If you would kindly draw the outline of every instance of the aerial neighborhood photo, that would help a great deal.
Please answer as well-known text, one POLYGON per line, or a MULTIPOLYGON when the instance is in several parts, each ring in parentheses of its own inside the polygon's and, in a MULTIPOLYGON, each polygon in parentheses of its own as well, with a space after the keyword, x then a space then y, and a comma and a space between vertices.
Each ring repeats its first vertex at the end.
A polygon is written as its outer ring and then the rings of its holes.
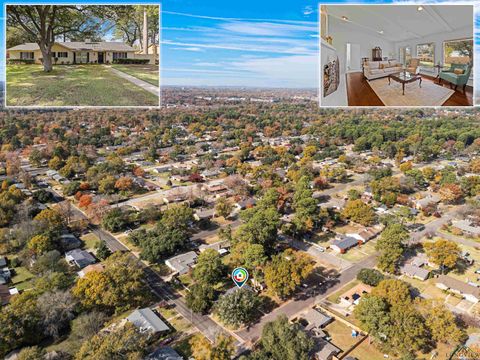
MULTIPOLYGON (((21 360, 480 360, 480 117, 475 106, 374 107, 321 105, 323 72, 318 69, 324 46, 333 52, 333 46, 322 35, 323 8, 306 0, 295 2, 252 1, 232 2, 178 0, 162 4, 160 26, 158 5, 8 5, 6 16, 7 65, 5 70, 7 107, 0 109, 0 359, 21 360), (126 75, 150 84, 156 79, 162 106, 137 104, 138 99, 159 101, 126 75), (54 38, 30 33, 46 28, 54 38)), ((332 80, 368 82, 341 69, 344 59, 339 53, 327 67, 329 97, 342 91, 332 80)), ((438 86, 456 93, 449 99, 470 101, 474 95, 468 81, 466 86, 438 86)), ((449 60, 461 58, 473 72, 473 55, 448 44, 449 60)), ((427 11, 445 29, 444 12, 427 10, 430 4, 415 12, 427 11)), ((434 81, 420 70, 423 88, 434 81)), ((386 18, 373 10, 371 24, 386 18)), ((352 66, 362 66, 362 60, 346 56, 352 66)))
POLYGON ((42 6, 24 5, 7 5, 6 60, 6 106, 37 107, 110 106, 159 106, 159 5, 46 5, 42 6))

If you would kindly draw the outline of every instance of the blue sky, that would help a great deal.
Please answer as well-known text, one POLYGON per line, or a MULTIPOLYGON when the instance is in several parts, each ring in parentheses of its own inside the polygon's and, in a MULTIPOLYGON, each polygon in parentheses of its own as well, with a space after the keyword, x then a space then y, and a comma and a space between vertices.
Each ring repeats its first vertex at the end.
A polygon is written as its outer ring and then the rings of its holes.
MULTIPOLYGON (((240 86, 314 88, 317 84, 318 44, 318 1, 300 0, 287 1, 259 0, 230 1, 224 0, 167 0, 162 2, 162 85, 228 86, 240 86)), ((426 3, 421 1, 363 1, 367 3, 426 3)), ((358 3, 362 1, 321 1, 323 3, 358 3)), ((463 1, 462 3, 474 3, 471 1, 463 1)), ((103 5, 109 1, 101 1, 103 5)), ((433 1, 439 4, 443 1, 433 1)))

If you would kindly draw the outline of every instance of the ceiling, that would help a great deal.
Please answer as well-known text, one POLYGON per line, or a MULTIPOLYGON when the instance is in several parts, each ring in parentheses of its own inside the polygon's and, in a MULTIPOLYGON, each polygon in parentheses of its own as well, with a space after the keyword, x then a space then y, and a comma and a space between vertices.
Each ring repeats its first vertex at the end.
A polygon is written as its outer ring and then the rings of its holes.
POLYGON ((425 37, 433 34, 449 32, 467 28, 472 29, 472 37, 473 35, 473 6, 467 5, 423 5, 423 11, 418 11, 418 5, 328 5, 326 8, 329 16, 343 23, 353 31, 359 27, 366 31, 385 38, 387 41, 397 42, 425 37), (348 21, 341 20, 345 15, 348 19, 348 21))

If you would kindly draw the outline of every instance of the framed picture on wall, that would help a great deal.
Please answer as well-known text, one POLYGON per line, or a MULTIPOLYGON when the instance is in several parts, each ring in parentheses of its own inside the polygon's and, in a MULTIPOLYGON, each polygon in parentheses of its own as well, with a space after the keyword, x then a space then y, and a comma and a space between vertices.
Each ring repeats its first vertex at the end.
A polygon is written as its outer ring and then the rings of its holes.
POLYGON ((331 94, 337 90, 339 85, 340 79, 340 68, 339 63, 338 56, 334 56, 324 65, 323 72, 323 98, 331 94))

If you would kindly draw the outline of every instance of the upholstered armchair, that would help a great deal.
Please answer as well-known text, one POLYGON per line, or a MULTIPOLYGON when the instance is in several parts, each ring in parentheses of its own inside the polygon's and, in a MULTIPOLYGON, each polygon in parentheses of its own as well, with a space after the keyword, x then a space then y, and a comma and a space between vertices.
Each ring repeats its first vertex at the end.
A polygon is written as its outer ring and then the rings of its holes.
POLYGON ((440 81, 439 79, 440 84, 442 80, 444 80, 450 83, 450 87, 454 83, 456 91, 458 85, 463 86, 463 90, 465 93, 465 88, 469 79, 471 73, 472 67, 470 64, 452 64, 449 68, 441 71, 439 75, 440 81))
POLYGON ((411 58, 408 63, 405 70, 411 73, 417 74, 419 70, 420 61, 416 58, 411 58))

